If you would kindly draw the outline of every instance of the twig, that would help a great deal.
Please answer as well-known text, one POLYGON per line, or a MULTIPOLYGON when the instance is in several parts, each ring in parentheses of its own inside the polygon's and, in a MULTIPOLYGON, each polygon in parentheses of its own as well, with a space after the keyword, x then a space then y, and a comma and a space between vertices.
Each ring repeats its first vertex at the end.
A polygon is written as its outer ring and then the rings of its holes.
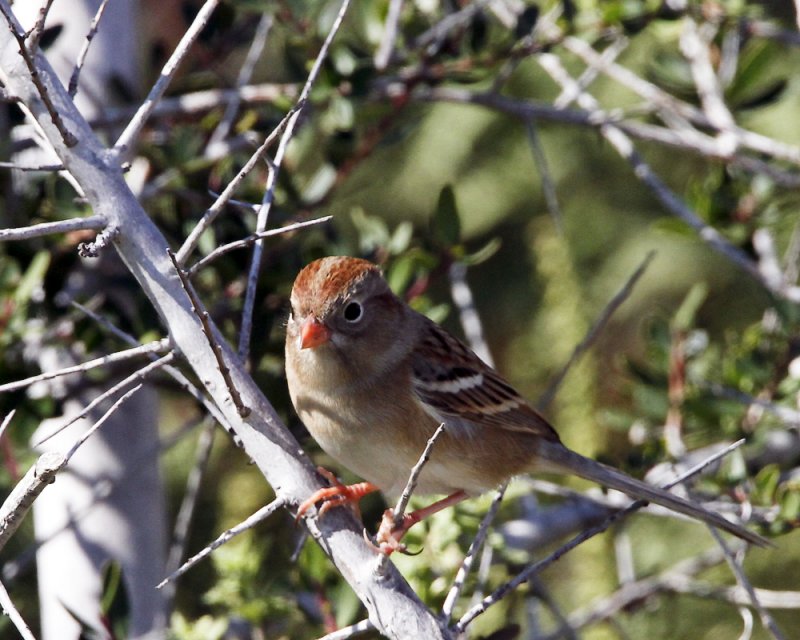
POLYGON ((14 605, 4 585, 0 581, 0 605, 3 611, 9 618, 20 634, 23 640, 36 640, 32 632, 14 605))
POLYGON ((477 312, 472 292, 466 280, 466 266, 460 262, 454 262, 450 267, 448 274, 450 282, 451 296, 459 312, 459 319, 467 341, 474 352, 489 366, 494 366, 492 355, 485 337, 480 317, 477 312))
POLYGON ((73 100, 77 93, 80 73, 87 57, 91 43, 98 30, 98 25, 105 11, 109 0, 102 0, 92 21, 84 43, 80 51, 73 71, 70 78, 68 86, 68 94, 73 100))
POLYGON ((79 420, 83 418, 103 402, 115 394, 138 380, 144 380, 149 374, 158 369, 171 362, 175 359, 175 353, 171 352, 140 369, 113 386, 90 402, 84 409, 54 431, 50 433, 33 445, 37 448, 79 420))
POLYGON ((136 347, 140 346, 139 341, 130 334, 120 329, 107 319, 86 306, 71 299, 69 304, 90 318, 104 329, 127 344, 136 347))
POLYGON ((11 169, 24 172, 57 172, 62 171, 66 168, 60 164, 56 164, 32 166, 27 166, 19 165, 13 162, 2 161, 0 164, 0 168, 5 169, 11 169))
MULTIPOLYGON (((570 614, 568 620, 571 628, 578 630, 610 618, 622 610, 630 610, 635 603, 645 603, 648 597, 665 590, 675 590, 675 583, 678 578, 693 576, 724 561, 724 555, 719 548, 713 548, 698 555, 679 562, 672 567, 657 575, 624 584, 611 595, 599 597, 583 608, 570 614)), ((561 633, 553 633, 546 636, 541 640, 557 640, 561 633)))
POLYGON ((356 636, 375 629, 374 625, 370 620, 366 619, 359 622, 337 630, 319 638, 318 640, 348 640, 356 636))
POLYGON ((383 71, 388 65, 391 59, 397 37, 399 20, 403 5, 403 0, 391 0, 384 27, 383 33, 377 50, 374 57, 374 66, 379 71, 383 71))
MULTIPOLYGON (((654 194, 671 214, 681 219, 694 229, 700 238, 747 273, 768 290, 790 301, 800 301, 800 287, 782 287, 778 289, 773 288, 770 282, 766 281, 754 263, 744 251, 732 244, 714 228, 708 225, 675 193, 656 175, 635 149, 630 138, 619 127, 612 124, 604 124, 599 127, 600 132, 612 146, 633 168, 635 176, 651 189, 654 194)), ((574 81, 564 69, 559 59, 552 54, 541 54, 536 61, 562 86, 574 86, 574 81)), ((582 93, 577 100, 580 106, 588 111, 600 110, 596 100, 586 93, 582 93)))
MULTIPOLYGON (((616 63, 606 60, 584 41, 574 37, 568 37, 563 40, 564 47, 582 59, 589 65, 597 68, 607 75, 643 98, 646 102, 657 106, 664 119, 666 113, 673 113, 702 127, 714 127, 706 113, 694 106, 679 99, 624 67, 616 63)), ((752 151, 796 164, 800 164, 800 150, 796 146, 771 139, 766 136, 740 128, 734 122, 732 126, 739 145, 752 151)), ((709 138, 692 129, 691 132, 675 133, 684 139, 686 147, 699 152, 704 155, 723 156, 724 148, 719 145, 719 141, 713 141, 710 147, 706 148, 703 140, 709 138)), ((632 129, 621 123, 617 123, 625 132, 636 137, 645 130, 632 129)), ((681 146, 677 139, 671 142, 662 138, 663 143, 681 146)), ((746 158, 736 156, 733 160, 743 162, 746 158)))
MULTIPOLYGON (((625 508, 613 513, 602 522, 580 533, 545 558, 530 565, 511 580, 502 585, 463 615, 452 629, 457 633, 463 633, 468 625, 478 616, 485 612, 488 608, 496 604, 509 593, 551 564, 558 560, 564 555, 587 540, 604 531, 617 521, 646 505, 647 501, 637 500, 625 508)), ((741 439, 711 456, 683 473, 675 479, 661 487, 667 490, 685 481, 734 450, 743 445, 745 441, 741 439)))
POLYGON ((487 512, 484 516, 477 532, 470 544, 468 551, 463 559, 452 585, 447 595, 442 608, 442 616, 445 621, 449 621, 451 617, 457 601, 461 594, 474 561, 483 545, 487 536, 491 525, 498 512, 509 483, 505 483, 497 492, 487 512))
MULTIPOLYGON (((680 49, 689 62, 692 74, 704 112, 708 118, 709 122, 719 131, 718 139, 723 150, 723 157, 729 157, 735 154, 738 146, 738 141, 735 131, 736 125, 733 117, 725 103, 722 93, 722 88, 711 63, 708 50, 709 41, 701 37, 700 30, 692 17, 685 17, 684 22, 684 27, 680 40, 680 49)), ((708 35, 713 38, 713 33, 708 35)))
MULTIPOLYGON (((666 585, 668 589, 677 593, 691 594, 700 597, 721 599, 737 605, 751 606, 750 595, 740 586, 734 586, 728 587, 708 584, 677 577, 666 585)), ((800 609, 800 591, 779 591, 767 589, 754 588, 755 593, 764 607, 770 609, 800 609)))
POLYGON ((605 327, 615 312, 630 296, 636 284, 649 266, 655 256, 655 251, 650 251, 622 287, 607 304, 600 315, 580 343, 576 346, 567 362, 553 379, 537 403, 540 410, 546 408, 551 402, 568 372, 573 365, 594 342, 598 335, 605 327))
POLYGON ((25 240, 46 235, 70 232, 84 230, 102 230, 106 225, 105 217, 100 215, 92 215, 86 217, 76 218, 60 221, 42 223, 19 228, 4 229, 0 229, 0 241, 12 241, 25 240))
MULTIPOLYGON (((411 470, 408 480, 392 512, 395 528, 401 527, 408 503, 417 485, 421 473, 425 465, 429 460, 432 449, 436 441, 446 429, 445 423, 441 423, 433 434, 428 440, 424 449, 417 462, 411 470)), ((389 560, 389 554, 381 554, 377 572, 381 573, 389 560)))
MULTIPOLYGON (((162 98, 151 113, 150 118, 187 116, 217 108, 235 102, 249 104, 271 104, 283 98, 293 100, 297 98, 298 88, 295 84, 260 83, 242 87, 238 89, 215 89, 203 90, 162 98)), ((111 107, 90 121, 94 128, 128 122, 138 109, 129 107, 111 107)))
POLYGON ((92 242, 83 242, 78 245, 78 253, 81 258, 98 258, 101 251, 107 247, 119 234, 119 230, 116 226, 109 225, 104 228, 96 237, 92 242))
POLYGON ((26 36, 26 45, 31 54, 35 54, 39 46, 40 39, 44 32, 46 19, 54 0, 45 0, 44 3, 40 9, 35 23, 26 36))
MULTIPOLYGON (((466 278, 466 266, 460 262, 454 262, 448 272, 451 288, 451 297, 459 313, 459 318, 466 340, 475 353, 490 366, 494 366, 494 361, 485 337, 481 320, 476 308, 473 295, 466 278)), ((476 557, 483 545, 504 497, 508 484, 506 482, 498 491, 489 509, 483 518, 476 534, 461 564, 443 605, 442 614, 444 620, 449 621, 457 601, 461 594, 476 557)))
POLYGON ((12 421, 16 411, 16 409, 13 409, 7 414, 0 425, 0 440, 4 437, 6 430, 12 421))
MULTIPOLYGON (((267 183, 256 225, 256 231, 260 232, 266 229, 276 186, 287 147, 294 134, 298 121, 328 54, 331 45, 343 21, 350 4, 350 0, 342 0, 338 13, 313 64, 298 100, 299 107, 289 119, 280 141, 268 174, 267 183)), ((243 361, 247 360, 249 350, 256 291, 263 250, 263 240, 257 240, 253 248, 242 314, 238 352, 243 361)))
POLYGON ((249 83, 256 64, 263 51, 268 35, 273 23, 273 15, 269 13, 264 13, 261 18, 244 62, 239 72, 235 86, 236 91, 232 100, 227 102, 222 118, 209 138, 207 145, 207 151, 213 155, 213 149, 219 145, 229 134, 241 102, 240 89, 249 83))
MULTIPOLYGON (((584 72, 578 77, 574 86, 570 87, 563 87, 561 92, 552 104, 558 108, 565 109, 578 98, 594 81, 601 71, 605 69, 615 61, 627 47, 628 39, 624 37, 618 37, 599 55, 591 46, 586 45, 598 59, 600 64, 589 64, 584 72)), ((569 49, 567 41, 574 39, 579 41, 580 45, 586 44, 581 39, 568 37, 564 39, 563 44, 569 49)))
POLYGON ((740 563, 720 533, 713 526, 708 526, 709 531, 725 555, 725 559, 734 575, 738 584, 745 592, 748 596, 750 604, 757 613, 763 625, 776 640, 785 640, 785 637, 772 616, 764 607, 761 603, 752 584, 744 572, 740 563))
MULTIPOLYGON (((206 472, 214 438, 215 424, 207 419, 207 425, 200 433, 195 454, 195 461, 186 482, 186 488, 180 508, 175 520, 174 530, 166 564, 166 570, 169 575, 178 570, 186 548, 189 529, 193 514, 198 501, 202 479, 206 472)), ((173 584, 166 591, 165 598, 168 602, 172 600, 175 590, 173 584)), ((168 606, 168 610, 172 608, 168 606)))
MULTIPOLYGON (((200 403, 206 410, 234 439, 238 446, 238 437, 233 431, 225 417, 215 404, 177 368, 168 365, 163 368, 189 395, 200 403)), ((92 319, 105 329, 129 345, 139 346, 139 342, 134 337, 118 328, 105 318, 83 305, 72 300, 70 304, 92 319)), ((155 358, 154 354, 151 358, 155 358)))
POLYGON ((181 567, 169 575, 160 583, 155 587, 160 589, 181 576, 216 549, 244 531, 248 530, 268 517, 277 510, 285 505, 285 499, 278 497, 267 505, 261 508, 239 524, 227 530, 206 547, 184 563, 181 567))
MULTIPOLYGON (((58 131, 66 147, 70 148, 75 146, 78 142, 77 138, 66 127, 60 114, 53 104, 47 88, 43 82, 36 63, 34 59, 37 54, 35 50, 38 43, 38 38, 41 33, 40 29, 33 32, 35 37, 32 41, 33 47, 29 51, 25 36, 17 30, 16 23, 6 4, 0 2, 0 11, 6 19, 8 27, 19 48, 19 52, 27 66, 31 79, 35 86, 53 124, 58 131)), ((41 17, 43 21, 46 16, 46 11, 41 17)), ((52 1, 48 0, 48 7, 52 1)))
POLYGON ((158 79, 148 95, 114 145, 114 151, 121 162, 128 159, 133 152, 135 143, 152 112, 169 85, 178 67, 194 42, 208 23, 220 0, 207 0, 204 4, 183 36, 164 66, 158 79))
POLYGON ((223 351, 213 331, 209 316, 183 269, 179 265, 174 253, 170 249, 166 250, 184 289, 190 299, 193 310, 200 321, 205 335, 217 361, 218 367, 225 382, 234 405, 242 418, 247 417, 251 412, 250 408, 245 406, 237 389, 231 377, 230 370, 225 362, 223 351))
POLYGON ((142 388, 143 384, 140 383, 126 392, 104 413, 102 417, 95 422, 73 445, 64 455, 64 463, 66 464, 83 443, 91 437, 114 412, 132 396, 142 388))
POLYGON ((148 343, 143 345, 104 356, 73 366, 50 372, 46 372, 24 379, 0 385, 0 393, 9 392, 29 386, 35 383, 75 373, 87 371, 97 367, 124 361, 139 356, 162 352, 169 348, 169 339, 163 339, 158 341, 148 343))
POLYGON ((187 237, 176 256, 180 265, 184 264, 188 256, 195 248, 201 235, 208 229, 230 199, 237 188, 262 158, 281 132, 288 124, 291 119, 304 103, 298 102, 284 117, 278 125, 267 137, 261 145, 251 156, 234 178, 228 184, 222 193, 206 211, 187 237))
POLYGON ((539 171, 542 187, 549 213, 559 231, 563 231, 563 222, 557 192, 537 130, 537 126, 533 118, 529 118, 525 123, 526 131, 534 161, 539 171))
POLYGON ((2 549, 19 526, 35 500, 47 485, 54 481, 57 473, 63 469, 80 446, 131 396, 140 389, 142 385, 138 385, 126 393, 112 405, 96 423, 86 431, 66 453, 48 452, 41 455, 15 487, 0 507, 0 549, 2 549))
POLYGON ((186 270, 187 275, 190 277, 194 276, 197 272, 215 260, 232 251, 248 247, 252 245, 258 240, 286 233, 307 227, 330 221, 333 216, 325 216, 316 219, 294 223, 278 228, 256 233, 246 238, 223 245, 217 248, 186 270))

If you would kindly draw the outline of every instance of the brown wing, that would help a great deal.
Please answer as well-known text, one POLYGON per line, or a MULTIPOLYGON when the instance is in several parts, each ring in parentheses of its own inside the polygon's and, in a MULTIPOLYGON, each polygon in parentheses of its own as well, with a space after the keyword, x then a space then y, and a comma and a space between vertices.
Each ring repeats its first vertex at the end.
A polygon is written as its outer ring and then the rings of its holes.
POLYGON ((427 322, 419 345, 412 354, 412 376, 413 388, 418 398, 429 413, 446 422, 453 420, 473 426, 495 427, 528 433, 558 442, 559 437, 549 423, 493 369, 487 365, 468 347, 433 322, 427 322))

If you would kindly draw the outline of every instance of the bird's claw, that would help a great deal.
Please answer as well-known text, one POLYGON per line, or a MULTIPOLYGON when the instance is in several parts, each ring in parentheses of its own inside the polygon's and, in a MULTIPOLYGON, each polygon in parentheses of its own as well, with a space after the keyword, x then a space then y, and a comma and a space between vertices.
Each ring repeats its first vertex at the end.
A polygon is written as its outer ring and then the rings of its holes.
POLYGON ((352 509, 357 518, 361 518, 358 502, 368 491, 364 490, 363 484, 353 485, 345 485, 332 473, 322 467, 317 467, 318 473, 328 480, 331 486, 319 489, 299 505, 295 518, 295 522, 299 522, 307 510, 319 502, 323 503, 319 509, 319 516, 323 515, 330 509, 337 506, 346 506, 352 509))

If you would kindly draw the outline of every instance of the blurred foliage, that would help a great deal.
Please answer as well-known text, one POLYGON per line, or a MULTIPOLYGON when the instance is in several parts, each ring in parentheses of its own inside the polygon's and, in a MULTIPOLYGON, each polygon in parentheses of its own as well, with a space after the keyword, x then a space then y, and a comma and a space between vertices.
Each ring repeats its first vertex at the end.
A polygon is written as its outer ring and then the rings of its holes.
MULTIPOLYGON (((699 105, 690 67, 680 52, 681 21, 688 16, 713 27, 712 51, 735 122, 786 144, 800 144, 800 52, 788 42, 756 36, 759 23, 793 31, 792 3, 606 1, 532 3, 509 25, 484 6, 438 38, 430 31, 465 4, 433 0, 405 2, 394 56, 385 70, 377 70, 372 58, 384 32, 389 0, 354 0, 280 171, 269 227, 332 213, 335 222, 267 240, 252 345, 251 371, 286 423, 323 465, 332 463, 310 440, 290 408, 283 375, 282 348, 287 296, 295 273, 312 258, 334 253, 366 256, 382 264, 392 288, 419 310, 459 332, 448 293, 448 267, 463 261, 499 367, 532 400, 541 394, 610 299, 651 248, 658 253, 648 272, 582 361, 570 371, 549 412, 569 445, 639 475, 670 456, 663 434, 667 415, 679 415, 680 437, 688 450, 745 437, 748 446, 697 484, 697 491, 741 500, 744 485, 753 504, 756 522, 766 534, 783 535, 800 524, 798 453, 776 462, 758 463, 758 454, 777 433, 792 432, 780 410, 797 410, 800 385, 798 306, 775 299, 671 216, 594 131, 539 120, 535 124, 562 211, 555 222, 548 209, 528 138, 519 122, 475 106, 415 101, 414 87, 456 86, 480 92, 499 87, 508 97, 549 102, 561 91, 534 62, 539 52, 554 52, 574 74, 585 68, 554 39, 534 31, 544 14, 560 9, 556 25, 602 51, 621 34, 630 39, 619 64, 677 97, 699 105)), ((300 532, 282 512, 214 555, 180 581, 170 634, 177 640, 222 638, 228 629, 253 629, 253 637, 312 638, 364 618, 363 608, 319 548, 309 543, 292 559, 300 532)), ((0 384, 37 373, 32 351, 44 344, 68 344, 79 360, 120 349, 121 343, 66 303, 75 297, 145 341, 161 334, 158 320, 122 270, 116 287, 75 286, 76 274, 93 270, 78 264, 75 246, 89 234, 0 245, 0 384)), ((222 158, 206 156, 205 145, 225 109, 153 119, 140 150, 149 171, 141 201, 175 247, 252 153, 252 141, 270 133, 292 103, 284 96, 271 104, 241 105, 229 151, 222 158)), ((754 231, 769 230, 779 255, 797 260, 799 194, 779 178, 792 167, 779 161, 761 171, 644 142, 640 150, 659 175, 712 227, 752 258, 754 231)), ((225 3, 170 90, 173 94, 232 86, 262 10, 275 12, 275 21, 253 81, 302 84, 340 5, 332 0, 281 1, 241 0, 225 3)), ((558 624, 537 593, 547 593, 568 612, 615 587, 610 535, 576 550, 542 576, 542 583, 519 590, 474 623, 474 638, 499 632, 534 638, 536 625, 558 624)), ((407 543, 421 554, 395 560, 421 598, 439 608, 491 498, 486 495, 438 515, 409 532, 407 543)), ((591 626, 581 638, 729 638, 741 631, 735 605, 674 594, 633 605, 611 623, 591 626)), ((190 553, 255 510, 271 493, 240 453, 219 437, 189 544, 190 553)), ((34 390, 0 394, 1 415, 16 407, 13 427, 3 441, 0 482, 7 493, 33 458, 27 442, 40 420, 59 413, 60 397, 34 390)), ((4 228, 86 214, 64 183, 51 176, 29 178, 4 191, 0 212, 4 228)), ((218 325, 236 343, 250 252, 237 250, 214 262, 193 280, 218 325)), ((707 544, 700 527, 639 517, 627 525, 643 567, 654 570, 707 544)), ((759 551, 749 568, 759 588, 797 588, 800 559, 796 532, 778 539, 779 551, 759 551)), ((476 589, 487 594, 530 560, 494 531, 488 537, 493 559, 479 580, 472 574, 455 614, 463 613, 476 589)), ((253 207, 232 204, 201 239, 197 258, 254 231, 253 207)), ((654 124, 658 116, 627 90, 601 76, 588 88, 604 106, 654 124)), ((172 502, 180 501, 195 440, 183 439, 164 459, 172 502)), ((165 434, 196 417, 199 410, 163 379, 165 434)), ((8 586, 27 620, 37 617, 30 560, 8 586)), ((260 203, 269 168, 262 164, 246 178, 235 196, 240 203, 260 203)), ((0 555, 6 566, 30 550, 32 529, 27 524, 0 555)), ((364 501, 364 523, 371 529, 386 507, 377 498, 364 501)), ((520 489, 513 486, 498 521, 517 517, 520 489)), ((800 628, 800 614, 792 611, 776 614, 784 629, 800 628)))

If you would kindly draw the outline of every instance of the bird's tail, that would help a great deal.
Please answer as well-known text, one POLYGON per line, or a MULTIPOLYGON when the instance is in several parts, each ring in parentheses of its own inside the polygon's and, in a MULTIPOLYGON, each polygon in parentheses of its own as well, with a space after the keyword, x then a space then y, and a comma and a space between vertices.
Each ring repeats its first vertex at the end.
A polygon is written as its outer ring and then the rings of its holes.
POLYGON ((725 519, 720 515, 683 499, 662 489, 638 480, 603 464, 575 453, 558 442, 542 441, 537 452, 542 469, 563 473, 570 473, 622 492, 631 497, 654 503, 671 510, 701 521, 728 532, 751 543, 761 546, 770 546, 770 542, 761 536, 725 519))

